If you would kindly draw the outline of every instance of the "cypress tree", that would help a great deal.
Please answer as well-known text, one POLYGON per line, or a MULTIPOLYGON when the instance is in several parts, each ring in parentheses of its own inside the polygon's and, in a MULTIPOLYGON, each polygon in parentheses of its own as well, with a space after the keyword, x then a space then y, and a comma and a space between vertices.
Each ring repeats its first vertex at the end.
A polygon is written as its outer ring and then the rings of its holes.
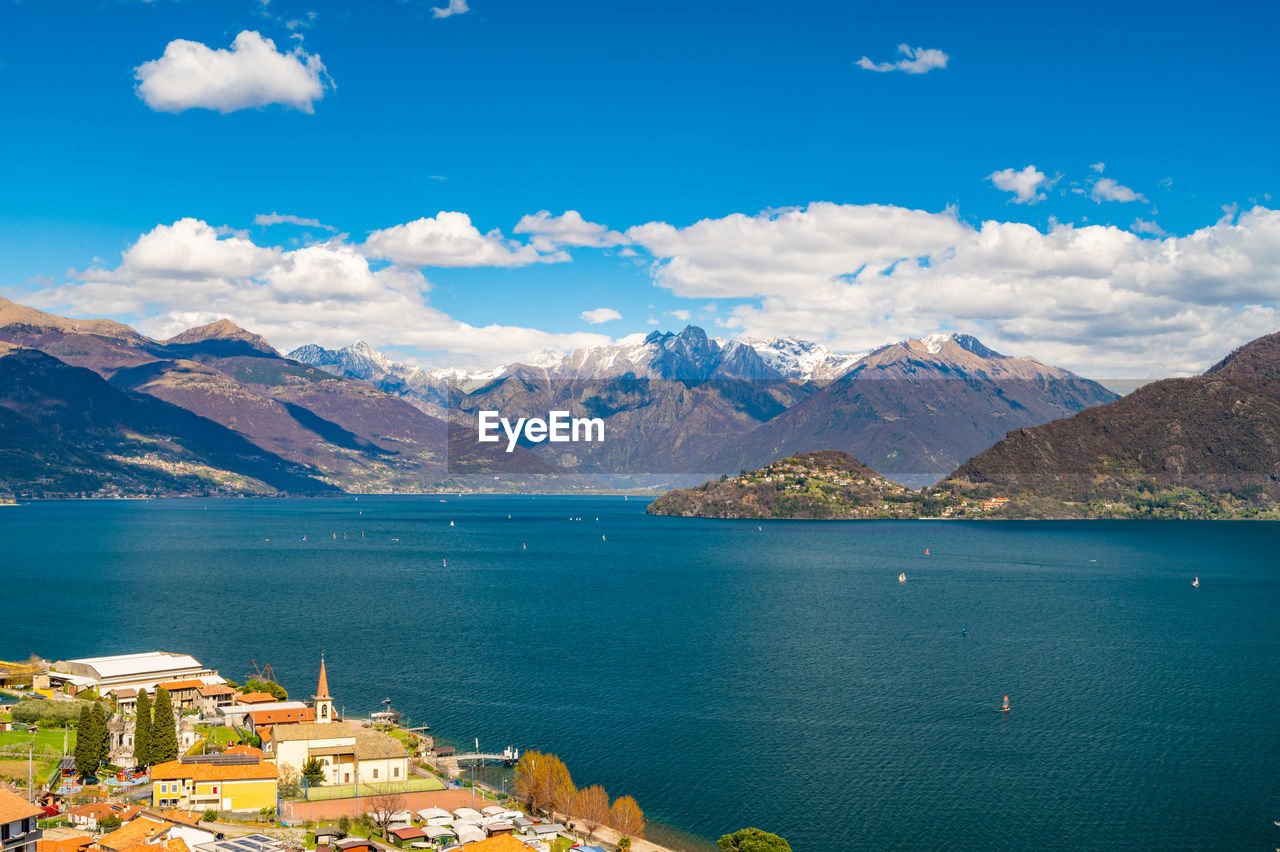
POLYGON ((94 730, 96 741, 97 753, 99 762, 107 762, 110 750, 110 734, 107 724, 107 715, 102 704, 95 700, 92 711, 94 730))
POLYGON ((133 752, 136 764, 140 768, 151 766, 152 718, 151 702, 148 693, 144 690, 139 690, 137 698, 137 714, 135 728, 133 752))
POLYGON ((167 689, 158 686, 155 699, 151 737, 151 750, 150 757, 153 765, 175 760, 179 752, 179 747, 171 699, 167 689))
POLYGON ((98 768, 99 756, 99 738, 94 729, 94 718, 93 713, 88 703, 84 703, 81 708, 77 729, 77 740, 74 755, 77 772, 83 777, 93 776, 98 768))

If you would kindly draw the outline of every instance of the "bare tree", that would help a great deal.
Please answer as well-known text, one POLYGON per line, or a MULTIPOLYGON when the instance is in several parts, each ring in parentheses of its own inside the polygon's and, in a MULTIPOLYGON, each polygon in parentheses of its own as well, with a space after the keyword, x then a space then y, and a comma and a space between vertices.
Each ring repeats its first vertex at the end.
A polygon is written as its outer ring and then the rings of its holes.
POLYGON ((599 826, 608 822, 610 807, 609 797, 605 789, 599 785, 593 785, 582 790, 578 791, 572 811, 574 816, 580 820, 586 829, 588 838, 592 837, 599 826))
POLYGON ((645 821, 643 812, 634 798, 630 796, 623 796, 614 801, 609 813, 609 825, 623 835, 631 837, 643 837, 645 821))
POLYGON ((539 805, 545 804, 549 792, 547 784, 546 763, 546 756, 537 751, 526 751, 520 758, 515 768, 515 789, 518 794, 528 800, 531 813, 537 813, 539 805))
POLYGON ((544 755, 548 804, 553 813, 569 814, 576 798, 577 791, 567 767, 561 759, 554 755, 544 755))
POLYGON ((392 820, 392 814, 405 809, 405 799, 402 793, 394 791, 388 786, 384 792, 369 797, 369 814, 382 832, 385 839, 387 832, 387 827, 392 820))

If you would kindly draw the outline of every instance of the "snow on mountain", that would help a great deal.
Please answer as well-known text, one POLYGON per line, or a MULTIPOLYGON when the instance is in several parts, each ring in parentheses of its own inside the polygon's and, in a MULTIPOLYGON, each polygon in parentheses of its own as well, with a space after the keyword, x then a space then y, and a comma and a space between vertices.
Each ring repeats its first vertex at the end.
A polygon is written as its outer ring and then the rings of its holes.
POLYGON ((850 353, 836 352, 818 343, 791 337, 775 338, 742 338, 741 342, 752 347, 760 356, 763 361, 786 378, 792 379, 825 381, 837 378, 853 367, 866 353, 850 353))

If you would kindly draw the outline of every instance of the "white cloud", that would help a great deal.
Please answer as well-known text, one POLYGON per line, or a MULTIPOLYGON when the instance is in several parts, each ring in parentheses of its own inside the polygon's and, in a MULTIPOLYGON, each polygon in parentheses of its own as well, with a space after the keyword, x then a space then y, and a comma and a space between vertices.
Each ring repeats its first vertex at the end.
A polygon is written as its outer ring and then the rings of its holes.
POLYGON ((1240 343, 1280 327, 1280 211, 1258 207, 1181 237, 1143 238, 1117 227, 1056 225, 1046 233, 1023 223, 988 221, 976 226, 961 222, 949 211, 933 213, 896 207, 816 204, 783 214, 733 215, 680 228, 659 222, 630 228, 627 234, 657 258, 651 269, 655 282, 683 298, 719 297, 752 300, 733 308, 725 325, 737 333, 763 337, 794 335, 819 340, 842 349, 860 350, 939 327, 967 328, 1000 350, 1028 354, 1096 376, 1141 376, 1200 370, 1240 343))
POLYGON ((995 187, 1003 191, 1014 193, 1015 197, 1011 201, 1021 204, 1034 203, 1045 199, 1045 195, 1040 190, 1046 183, 1046 175, 1038 170, 1032 164, 1019 171, 1009 168, 994 172, 987 177, 995 187))
POLYGON ((433 267, 475 267, 482 266, 515 267, 538 263, 568 262, 571 258, 562 251, 542 252, 536 247, 504 239, 497 228, 484 235, 473 225, 469 216, 460 212, 441 211, 434 217, 417 219, 411 222, 372 232, 364 244, 364 251, 371 257, 388 259, 402 266, 433 267))
POLYGON ((548 210, 542 210, 535 214, 522 216, 512 233, 532 235, 530 243, 541 251, 551 251, 558 246, 602 248, 623 245, 628 242, 627 238, 618 232, 609 230, 607 226, 587 221, 575 210, 569 210, 559 216, 552 216, 548 210))
POLYGON ((691 317, 691 311, 684 309, 677 309, 667 312, 667 315, 681 321, 689 321, 691 317))
POLYGON ((622 315, 617 310, 605 307, 584 311, 579 315, 582 320, 590 324, 600 324, 611 321, 622 319, 622 315))
POLYGON ((113 315, 134 321, 143 332, 161 338, 224 316, 262 335, 283 351, 311 341, 335 348, 363 338, 372 345, 417 348, 425 362, 446 366, 489 366, 523 358, 548 347, 565 350, 611 342, 609 336, 589 333, 557 334, 520 326, 492 325, 480 327, 461 322, 428 305, 429 283, 420 272, 395 266, 374 270, 360 249, 339 238, 294 250, 258 245, 238 237, 218 238, 215 228, 197 219, 186 219, 148 231, 123 253, 119 267, 74 273, 70 282, 12 296, 40 307, 77 316, 113 315))
POLYGON ((1106 164, 1102 161, 1098 161, 1090 165, 1090 168, 1095 172, 1101 174, 1105 169, 1106 164))
POLYGON ((257 214, 254 218, 254 225, 269 226, 279 224, 290 224, 327 230, 331 232, 336 232, 337 228, 324 224, 313 218, 305 218, 287 214, 280 214, 273 212, 269 214, 257 214))
POLYGON ((446 7, 433 7, 432 11, 435 18, 440 19, 462 14, 469 11, 467 0, 448 0, 446 7))
POLYGON ((1101 203, 1103 201, 1127 202, 1140 201, 1145 203, 1147 199, 1140 194, 1129 188, 1120 184, 1113 179, 1104 177, 1097 180, 1092 189, 1091 196, 1095 202, 1101 203))
POLYGON ((247 29, 237 35, 230 49, 212 49, 198 42, 179 39, 169 42, 161 58, 142 63, 135 70, 138 94, 153 111, 178 112, 193 108, 203 108, 226 113, 238 110, 279 104, 312 114, 314 102, 322 98, 325 90, 325 69, 318 55, 309 55, 300 46, 287 53, 277 52, 273 41, 247 29))
POLYGON ((1168 236, 1167 232, 1154 221, 1148 221, 1138 218, 1130 225, 1130 230, 1135 233, 1152 235, 1162 237, 1168 236))
POLYGON ((879 72, 901 71, 913 74, 922 74, 934 69, 946 68, 950 56, 940 50, 934 49, 914 48, 905 43, 898 45, 898 52, 906 57, 898 61, 875 63, 865 55, 855 63, 862 69, 879 72))

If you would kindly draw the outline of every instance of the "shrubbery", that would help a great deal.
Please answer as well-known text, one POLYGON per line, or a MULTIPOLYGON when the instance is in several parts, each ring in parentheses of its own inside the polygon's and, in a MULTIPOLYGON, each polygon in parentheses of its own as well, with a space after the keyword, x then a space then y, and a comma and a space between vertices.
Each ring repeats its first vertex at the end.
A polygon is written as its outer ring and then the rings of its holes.
POLYGON ((27 724, 42 724, 67 725, 78 720, 82 707, 90 703, 78 700, 60 701, 41 699, 37 700, 24 700, 17 703, 13 708, 11 715, 12 721, 27 724))

